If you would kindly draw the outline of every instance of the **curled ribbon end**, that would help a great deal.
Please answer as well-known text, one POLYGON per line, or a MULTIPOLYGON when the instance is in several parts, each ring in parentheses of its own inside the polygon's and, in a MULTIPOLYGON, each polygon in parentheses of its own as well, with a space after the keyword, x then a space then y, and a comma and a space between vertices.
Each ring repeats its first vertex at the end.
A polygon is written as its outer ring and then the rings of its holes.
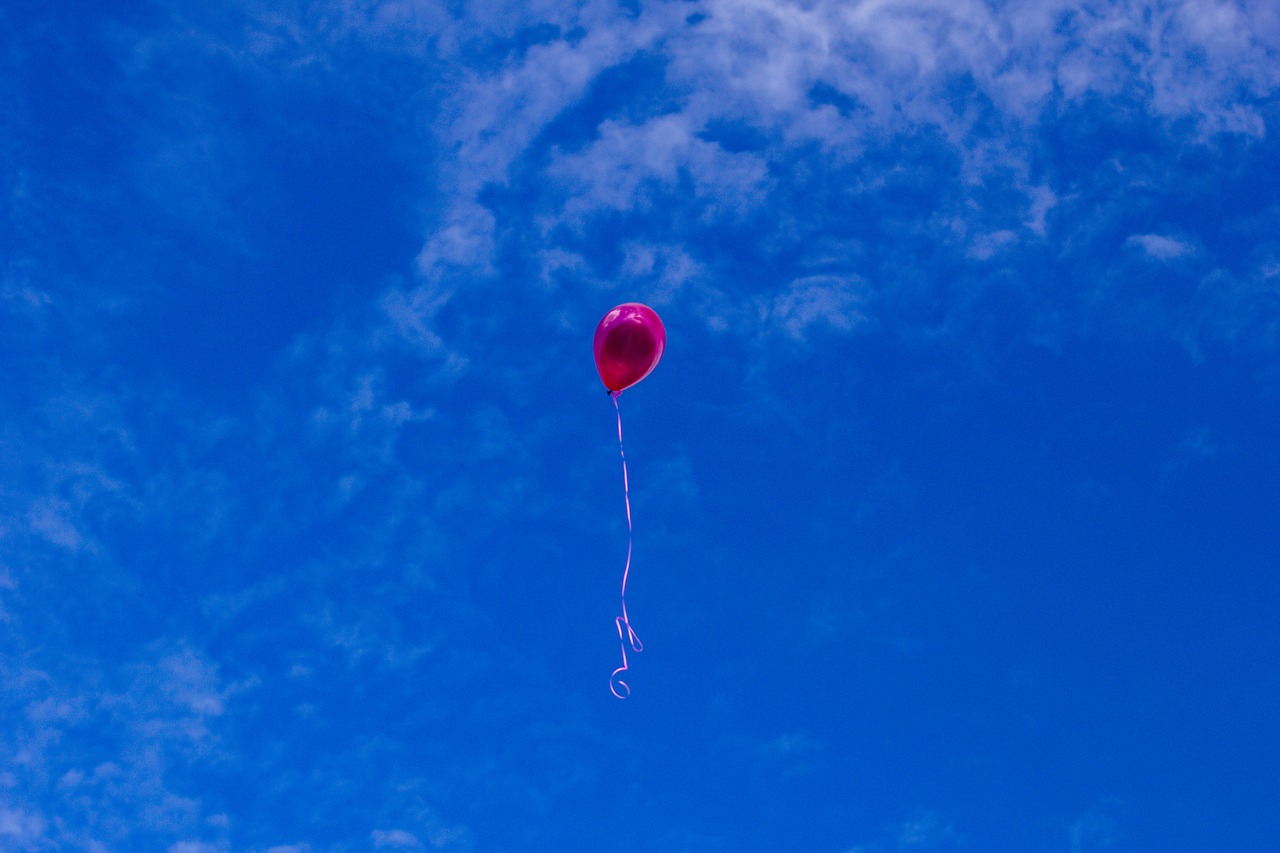
POLYGON ((610 677, 610 690, 616 698, 623 700, 629 697, 631 691, 628 684, 619 677, 620 673, 625 671, 628 667, 624 666, 615 670, 610 677))

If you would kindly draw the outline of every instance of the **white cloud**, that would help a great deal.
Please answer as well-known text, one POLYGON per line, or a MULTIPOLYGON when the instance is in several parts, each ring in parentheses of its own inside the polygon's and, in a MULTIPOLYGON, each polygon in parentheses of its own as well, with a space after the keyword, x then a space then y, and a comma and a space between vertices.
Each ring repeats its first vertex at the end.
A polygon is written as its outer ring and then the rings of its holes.
POLYGON ((632 19, 617 8, 603 3, 588 5, 575 23, 585 28, 585 35, 575 42, 559 39, 531 47, 517 62, 486 74, 476 74, 466 81, 456 99, 458 111, 444 127, 445 137, 455 147, 457 172, 450 169, 459 192, 467 198, 488 182, 505 182, 510 164, 521 155, 545 125, 580 98, 597 75, 652 44, 671 23, 670 11, 661 5, 632 19))
POLYGON ((967 839, 936 810, 919 808, 908 819, 899 824, 887 828, 887 837, 882 841, 854 845, 848 849, 848 853, 886 853, 891 850, 900 853, 911 853, 915 851, 949 851, 968 848, 967 839))
POLYGON ((411 344, 421 354, 430 356, 447 355, 447 349, 435 326, 435 318, 454 296, 451 289, 434 282, 428 282, 410 290, 392 289, 383 296, 380 306, 391 329, 400 337, 411 344))
POLYGON ((1046 185, 1035 186, 1030 191, 1030 203, 1028 213, 1024 223, 1031 231, 1041 237, 1046 236, 1046 219, 1048 214, 1057 204, 1059 200, 1056 194, 1046 185))
POLYGON ((1236 275, 1221 267, 1212 269, 1202 277, 1195 291, 1197 312, 1190 320, 1182 342, 1199 358, 1204 345, 1210 342, 1228 342, 1233 345, 1267 350, 1280 343, 1280 280, 1269 257, 1275 246, 1266 246, 1264 257, 1236 275))
POLYGON ((803 762, 822 752, 823 744, 805 731, 798 730, 785 732, 772 740, 765 742, 761 749, 763 756, 766 760, 784 762, 803 762))
POLYGON ((1006 248, 1016 244, 1018 238, 1016 232, 1005 229, 977 235, 972 241, 967 255, 976 260, 988 260, 1006 248))
MULTIPOLYGON (((442 173, 454 201, 443 226, 428 238, 419 265, 430 274, 443 261, 484 269, 491 259, 495 223, 491 214, 477 203, 477 196, 488 183, 505 184, 512 163, 522 156, 548 123, 583 96, 596 76, 653 44, 671 24, 671 11, 665 4, 646 9, 635 19, 608 3, 587 3, 567 16, 551 14, 549 18, 567 28, 575 26, 586 34, 574 41, 562 38, 533 46, 512 63, 492 70, 467 73, 436 131, 452 155, 442 173)), ((510 12, 506 8, 492 20, 501 20, 510 12)))
POLYGON ((25 701, 25 713, 0 734, 0 751, 11 757, 6 788, 43 803, 41 812, 0 807, 0 834, 28 840, 46 835, 50 843, 73 849, 120 849, 141 838, 169 838, 173 850, 223 850, 226 845, 215 836, 227 829, 221 816, 207 813, 201 799, 175 791, 172 780, 212 751, 218 740, 208 722, 222 714, 229 688, 220 682, 210 661, 189 649, 180 649, 122 669, 109 661, 89 660, 84 669, 64 666, 57 679, 44 672, 18 677, 6 667, 0 702, 8 706, 25 701))
POLYGON ((48 822, 44 815, 33 811, 7 806, 0 800, 0 840, 5 840, 6 845, 15 845, 9 849, 20 850, 35 850, 46 848, 48 841, 46 834, 48 822))
POLYGON ((51 543, 72 552, 79 551, 87 546, 87 536, 80 531, 72 520, 70 506, 67 501, 50 497, 44 497, 36 500, 27 512, 27 521, 32 531, 51 543))
POLYGON ((1167 261, 1186 256, 1194 253, 1194 246, 1170 236, 1151 233, 1131 235, 1125 242, 1129 245, 1138 246, 1149 256, 1158 260, 1167 261))
POLYGON ((787 289, 762 304, 761 313, 765 328, 780 330, 796 341, 804 341, 813 327, 823 326, 840 331, 849 331, 866 318, 860 309, 864 301, 863 284, 859 278, 825 275, 814 275, 792 281, 787 289))
MULTIPOLYGON (((1148 93, 1151 110, 1170 119, 1192 117, 1209 129, 1256 134, 1262 129, 1247 92, 1272 91, 1280 80, 1280 71, 1234 5, 1187 2, 1172 5, 1133 2, 1083 7, 1070 2, 1015 2, 996 6, 976 0, 915 0, 904 2, 821 0, 801 7, 783 0, 712 0, 707 21, 674 39, 675 76, 693 87, 700 114, 740 115, 798 141, 796 134, 817 136, 829 147, 860 146, 866 136, 925 126, 937 127, 962 150, 974 145, 974 100, 948 98, 947 87, 966 78, 999 109, 1004 133, 1034 122, 1055 89, 1069 97, 1148 93), (821 83, 840 95, 854 112, 840 120, 828 106, 809 104, 809 93, 821 83)), ((991 165, 1008 166, 1008 151, 991 165)))
POLYGON ((403 829, 376 829, 371 832, 370 837, 375 848, 395 851, 438 850, 462 852, 471 850, 473 846, 472 833, 468 828, 460 825, 451 826, 444 824, 435 813, 426 808, 420 816, 423 827, 416 832, 403 829))
POLYGON ((962 840, 960 833, 938 813, 932 810, 922 809, 901 825, 896 832, 898 851, 934 851, 952 849, 958 846, 962 840))
POLYGON ((767 185, 767 166, 759 156, 748 153, 732 153, 698 138, 688 115, 664 115, 635 126, 608 120, 599 125, 599 138, 582 151, 554 158, 547 174, 567 190, 569 197, 563 213, 570 221, 601 210, 624 210, 653 206, 659 198, 648 193, 651 182, 670 192, 686 174, 692 181, 694 196, 704 207, 705 218, 732 217, 754 208, 762 201, 767 185))
POLYGON ((0 301, 7 303, 6 307, 15 306, 17 312, 33 317, 38 317, 48 309, 53 299, 47 292, 24 281, 20 274, 6 274, 0 281, 0 301))
POLYGON ((418 257, 418 269, 431 281, 451 266, 489 271, 494 247, 496 221, 492 213, 478 204, 472 202, 460 203, 450 212, 448 224, 435 232, 427 241, 418 257))
MULTIPOLYGON (((936 188, 945 204, 927 224, 937 240, 977 261, 998 260, 1030 236, 1047 240, 1051 213, 1072 190, 1038 173, 1041 122, 1067 109, 1088 109, 1097 99, 1126 101, 1157 123, 1192 122, 1202 133, 1260 134, 1257 98, 1280 85, 1270 25, 1250 31, 1260 11, 1211 2, 1078 4, 1061 0, 994 4, 980 0, 814 0, 707 0, 689 25, 686 4, 654 4, 633 18, 603 3, 547 15, 562 31, 494 66, 470 71, 436 128, 451 148, 443 170, 452 206, 425 242, 419 264, 429 282, 455 268, 475 275, 465 286, 484 289, 502 247, 526 238, 537 245, 542 280, 585 282, 593 287, 642 286, 651 298, 694 306, 714 329, 754 329, 716 286, 713 265, 681 241, 691 223, 724 225, 763 213, 779 247, 802 238, 789 232, 807 202, 789 197, 814 170, 841 167, 871 210, 886 202, 886 190, 919 164, 892 158, 898 142, 926 139, 945 148, 931 162, 955 157, 960 183, 936 188), (599 117, 591 137, 549 149, 544 130, 579 103, 604 71, 643 53, 661 67, 669 100, 648 110, 637 103, 599 117), (674 219, 670 232, 627 248, 620 276, 598 268, 580 245, 594 223, 618 214, 674 219), (507 186, 517 173, 535 195, 532 223, 506 221, 484 198, 484 187, 507 186), (1023 197, 1021 214, 997 220, 978 199, 993 184, 1023 197), (648 264, 647 244, 667 245, 690 261, 681 271, 648 264), (725 128, 743 130, 747 144, 718 141, 725 128), (644 271, 667 277, 655 286, 644 271), (569 22, 581 29, 567 38, 569 22)), ((794 338, 821 321, 838 331, 852 328, 869 308, 844 284, 797 286, 794 271, 753 295, 763 312, 794 338)), ((1154 258, 1169 260, 1195 251, 1175 237, 1147 233, 1131 242, 1154 258)), ((805 218, 805 224, 837 234, 846 224, 805 218)), ((918 178, 929 185, 952 178, 945 172, 918 178)))
POLYGON ((379 849, 410 849, 417 850, 424 849, 423 843, 413 834, 404 830, 394 829, 396 830, 374 830, 371 834, 371 838, 375 847, 379 849))
POLYGON ((159 678, 158 691, 180 707, 196 715, 214 717, 222 714, 225 707, 226 691, 221 686, 216 669, 208 660, 189 649, 182 649, 161 659, 156 667, 159 678))
POLYGON ((695 259, 681 245, 669 243, 651 243, 636 241, 626 244, 620 278, 636 285, 643 280, 645 284, 645 291, 651 304, 659 306, 669 304, 685 286, 706 276, 705 266, 695 259))
POLYGON ((224 853, 230 848, 224 843, 217 844, 194 840, 183 840, 170 845, 168 849, 168 853, 224 853))

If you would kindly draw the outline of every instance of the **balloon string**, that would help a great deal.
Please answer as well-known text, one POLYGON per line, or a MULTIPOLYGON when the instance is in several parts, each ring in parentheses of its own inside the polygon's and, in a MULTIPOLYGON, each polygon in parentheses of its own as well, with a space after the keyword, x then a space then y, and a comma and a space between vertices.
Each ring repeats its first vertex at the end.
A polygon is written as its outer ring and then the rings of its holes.
POLYGON ((619 676, 628 670, 627 645, 631 646, 632 650, 638 653, 643 650, 643 644, 629 622, 625 600, 626 588, 631 564, 634 535, 629 496, 629 484, 622 435, 622 423, 618 399, 620 392, 610 393, 617 415, 618 439, 623 472, 625 505, 628 528, 628 549, 621 587, 621 614, 614 619, 621 647, 622 665, 613 671, 610 677, 610 690, 618 699, 626 699, 630 694, 630 686, 619 676))

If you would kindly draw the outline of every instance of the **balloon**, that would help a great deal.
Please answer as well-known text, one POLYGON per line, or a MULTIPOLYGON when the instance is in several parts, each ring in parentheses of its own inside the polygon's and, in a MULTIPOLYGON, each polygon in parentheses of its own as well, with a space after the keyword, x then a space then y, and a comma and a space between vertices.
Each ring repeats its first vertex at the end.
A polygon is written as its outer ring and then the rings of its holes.
POLYGON ((627 566, 623 570, 621 588, 621 615, 614 619, 621 647, 622 664, 611 673, 609 685, 614 696, 622 700, 630 696, 630 687, 621 677, 629 671, 627 647, 639 654, 644 646, 629 621, 625 599, 632 558, 633 530, 626 459, 622 444, 622 419, 617 397, 621 392, 645 378, 656 366, 664 351, 666 335, 662 322, 652 309, 640 303, 625 303, 610 310, 598 324, 594 338, 594 357, 599 374, 610 394, 617 416, 619 451, 622 463, 624 495, 628 532, 627 566))
POLYGON ((650 307, 637 303, 625 303, 614 308, 603 317, 596 330, 594 338, 594 357, 599 374, 605 386, 612 393, 617 394, 642 380, 653 370, 661 357, 665 346, 665 329, 657 314, 650 307))

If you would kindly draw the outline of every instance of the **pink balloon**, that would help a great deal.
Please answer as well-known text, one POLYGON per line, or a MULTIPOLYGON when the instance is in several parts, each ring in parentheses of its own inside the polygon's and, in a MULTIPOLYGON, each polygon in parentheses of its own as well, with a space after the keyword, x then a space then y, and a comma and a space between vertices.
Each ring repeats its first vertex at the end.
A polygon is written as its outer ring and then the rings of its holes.
POLYGON ((665 329, 657 314, 649 307, 639 303, 625 303, 614 308, 605 315, 597 327, 594 338, 594 357, 599 374, 605 386, 613 393, 617 393, 639 382, 654 369, 662 355, 665 345, 665 329))

